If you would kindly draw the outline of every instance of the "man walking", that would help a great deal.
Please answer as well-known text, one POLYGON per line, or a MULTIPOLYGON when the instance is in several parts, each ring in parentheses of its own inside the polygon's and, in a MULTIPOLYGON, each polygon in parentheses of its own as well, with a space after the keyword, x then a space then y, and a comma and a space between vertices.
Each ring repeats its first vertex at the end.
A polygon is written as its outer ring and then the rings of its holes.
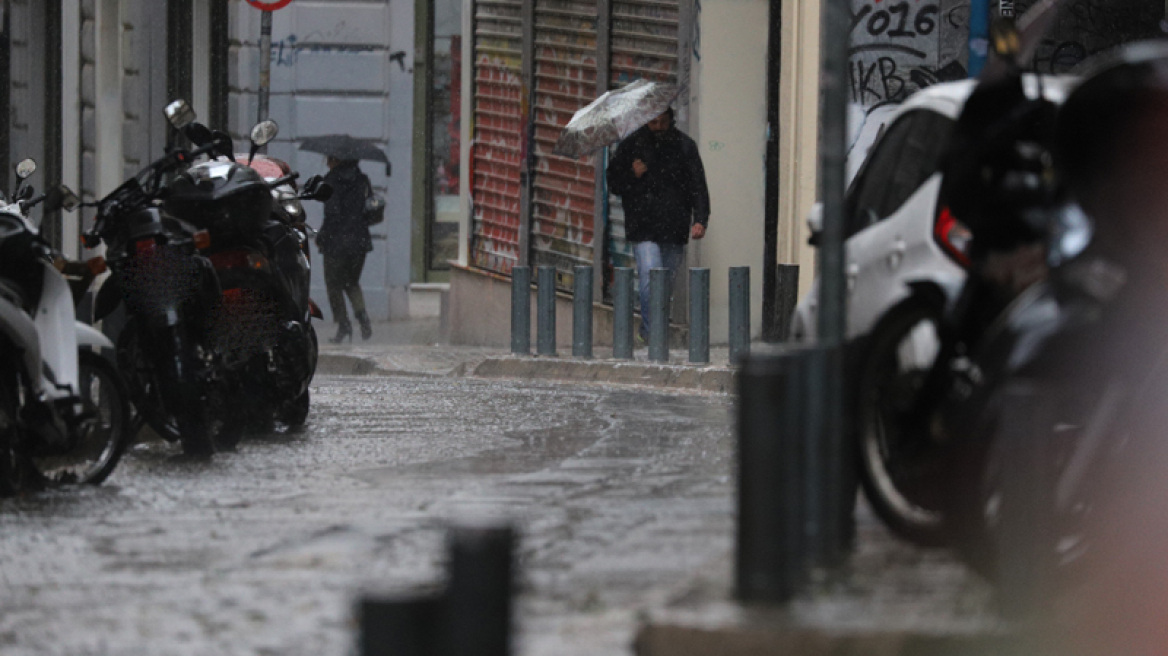
POLYGON ((691 237, 698 241, 705 236, 709 220, 710 200, 703 165, 695 142, 673 125, 673 110, 669 109, 623 141, 608 166, 607 179, 610 190, 623 200, 626 238, 633 243, 637 269, 642 320, 639 333, 642 340, 646 342, 649 334, 649 279, 652 268, 669 269, 669 289, 684 262, 685 246, 691 237))

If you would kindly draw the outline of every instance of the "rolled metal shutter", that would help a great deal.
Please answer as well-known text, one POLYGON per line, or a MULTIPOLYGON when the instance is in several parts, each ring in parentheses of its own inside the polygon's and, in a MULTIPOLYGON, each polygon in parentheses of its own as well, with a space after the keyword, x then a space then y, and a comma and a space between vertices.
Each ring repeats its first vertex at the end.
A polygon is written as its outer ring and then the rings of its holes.
POLYGON ((520 178, 525 105, 522 101, 522 2, 518 0, 474 0, 474 54, 473 143, 471 159, 471 190, 474 212, 473 238, 471 246, 471 261, 474 266, 507 275, 519 261, 520 197, 520 178))
MULTIPOLYGON (((646 79, 677 83, 680 8, 677 0, 612 0, 611 63, 610 89, 620 88, 638 79, 646 79)), ((608 200, 608 250, 605 268, 635 266, 632 247, 625 237, 624 215, 620 198, 610 194, 608 200)), ((612 279, 611 271, 606 271, 605 280, 609 284, 612 279)), ((615 152, 615 144, 609 151, 610 158, 615 152)))
POLYGON ((558 136, 575 112, 595 99, 597 83, 597 13, 595 0, 535 0, 534 53, 534 122, 531 237, 533 266, 548 265, 557 267, 557 287, 571 289, 574 266, 592 266, 594 244, 595 176, 593 158, 571 159, 551 154, 558 136))

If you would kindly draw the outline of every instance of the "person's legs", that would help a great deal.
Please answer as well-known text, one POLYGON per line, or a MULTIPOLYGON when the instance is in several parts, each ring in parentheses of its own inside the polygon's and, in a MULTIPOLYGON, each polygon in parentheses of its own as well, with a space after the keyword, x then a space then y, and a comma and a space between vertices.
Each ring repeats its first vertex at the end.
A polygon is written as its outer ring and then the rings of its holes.
POLYGON ((662 261, 661 266, 669 270, 669 286, 670 290, 674 289, 673 286, 685 263, 685 244, 659 244, 662 261))
POLYGON ((367 340, 372 334, 371 323, 366 311, 365 299, 360 284, 360 279, 367 254, 362 253, 349 258, 348 263, 349 268, 346 274, 346 281, 345 290, 349 297, 356 318, 361 326, 362 338, 367 340))
POLYGON ((325 255, 323 259, 325 280, 329 305, 336 323, 342 328, 341 332, 345 332, 343 327, 350 326, 345 302, 346 270, 345 259, 334 255, 325 255))
POLYGON ((634 243, 634 253, 637 266, 640 308, 642 318, 639 333, 646 342, 649 335, 650 271, 655 268, 661 268, 663 264, 661 247, 658 243, 645 241, 634 243))

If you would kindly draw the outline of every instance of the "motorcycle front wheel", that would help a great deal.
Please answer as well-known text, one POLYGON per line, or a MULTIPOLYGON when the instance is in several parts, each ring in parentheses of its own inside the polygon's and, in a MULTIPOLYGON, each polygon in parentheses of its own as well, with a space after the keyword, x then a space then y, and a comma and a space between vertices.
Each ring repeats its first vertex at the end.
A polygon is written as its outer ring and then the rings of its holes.
POLYGON ((110 475, 118 463, 129 441, 131 418, 127 392, 116 370, 106 359, 90 350, 84 348, 79 354, 80 395, 92 417, 83 420, 76 445, 65 455, 31 459, 33 466, 46 481, 57 484, 100 484, 110 475))

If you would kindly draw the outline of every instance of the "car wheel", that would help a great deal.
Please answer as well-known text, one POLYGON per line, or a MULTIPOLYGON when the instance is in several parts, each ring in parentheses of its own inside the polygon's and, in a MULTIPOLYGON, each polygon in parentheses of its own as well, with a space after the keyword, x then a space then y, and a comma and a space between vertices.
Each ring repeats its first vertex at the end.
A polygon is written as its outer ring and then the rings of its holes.
POLYGON ((922 546, 940 546, 946 543, 940 475, 943 470, 944 448, 927 434, 927 422, 907 420, 940 349, 940 312, 925 303, 911 302, 891 311, 872 334, 861 368, 857 396, 857 440, 863 489, 875 512, 891 530, 900 536, 922 546))

